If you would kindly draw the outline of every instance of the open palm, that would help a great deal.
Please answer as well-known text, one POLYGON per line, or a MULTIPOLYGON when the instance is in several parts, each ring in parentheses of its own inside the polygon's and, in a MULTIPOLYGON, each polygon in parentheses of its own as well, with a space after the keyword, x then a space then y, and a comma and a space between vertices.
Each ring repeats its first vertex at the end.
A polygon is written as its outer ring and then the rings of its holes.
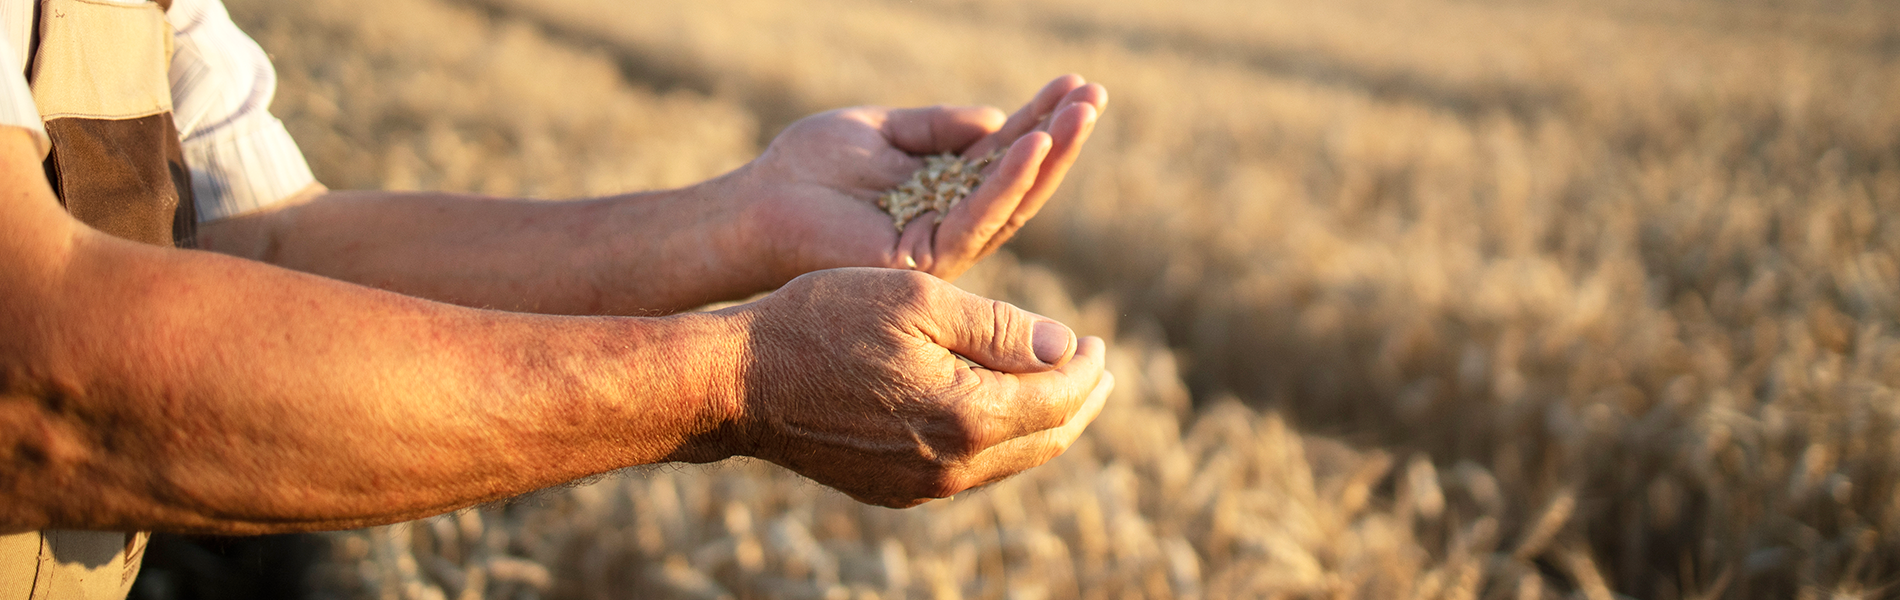
POLYGON ((1106 102, 1106 90, 1070 74, 1050 83, 1019 111, 1005 119, 1000 110, 987 107, 936 107, 909 109, 858 107, 817 114, 790 125, 759 157, 736 174, 746 193, 759 195, 763 230, 769 232, 773 267, 787 279, 814 270, 854 266, 914 268, 951 280, 1010 238, 1050 197, 1075 159, 1106 102), (874 204, 878 195, 905 180, 923 164, 922 155, 960 151, 965 157, 979 157, 996 150, 1007 151, 985 168, 986 181, 939 220, 931 213, 914 220, 901 232, 894 229, 890 216, 874 204))

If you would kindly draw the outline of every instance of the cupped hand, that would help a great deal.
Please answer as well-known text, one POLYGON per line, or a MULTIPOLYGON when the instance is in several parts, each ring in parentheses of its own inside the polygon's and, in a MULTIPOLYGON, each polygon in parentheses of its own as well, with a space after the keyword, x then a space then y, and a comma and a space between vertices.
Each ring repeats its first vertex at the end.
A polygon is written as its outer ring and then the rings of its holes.
POLYGON ((734 174, 738 192, 760 198, 760 227, 770 238, 768 259, 782 280, 819 269, 858 266, 916 269, 950 280, 995 251, 1040 210, 1067 174, 1107 102, 1106 89, 1072 74, 1053 80, 1016 113, 1007 117, 994 108, 944 106, 910 109, 859 107, 822 113, 793 123, 755 160, 734 174), (879 195, 904 181, 923 164, 922 156, 953 151, 973 160, 1000 149, 1004 155, 985 166, 985 182, 945 215, 926 213, 898 232, 889 216, 874 204, 879 195))
POLYGON ((882 269, 838 269, 803 275, 764 299, 721 312, 746 324, 750 358, 734 423, 725 429, 722 452, 695 457, 704 461, 738 453, 768 460, 871 504, 903 508, 995 481, 1044 463, 1064 451, 1101 410, 1114 379, 1104 371, 1105 347, 1099 338, 1076 339, 1067 326, 1010 305, 966 293, 938 279, 913 271, 882 269))

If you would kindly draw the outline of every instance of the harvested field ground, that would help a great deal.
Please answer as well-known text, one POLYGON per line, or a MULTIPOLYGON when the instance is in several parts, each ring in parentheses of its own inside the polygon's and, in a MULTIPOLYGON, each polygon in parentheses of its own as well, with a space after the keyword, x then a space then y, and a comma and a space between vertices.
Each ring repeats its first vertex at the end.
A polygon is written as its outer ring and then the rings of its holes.
POLYGON ((1900 103, 1900 4, 1850 1, 1152 0, 864 0, 645 2, 606 0, 227 0, 235 18, 273 54, 283 81, 274 106, 332 188, 443 188, 555 198, 686 184, 740 165, 796 116, 850 104, 988 103, 1012 108, 1053 75, 1074 71, 1109 86, 1112 105, 1062 193, 1007 251, 957 283, 1109 337, 1119 388, 1100 420, 1073 450, 1046 466, 979 492, 905 511, 869 508, 762 463, 640 470, 498 507, 337 535, 312 592, 326 598, 1621 598, 1868 598, 1900 596, 1900 103))

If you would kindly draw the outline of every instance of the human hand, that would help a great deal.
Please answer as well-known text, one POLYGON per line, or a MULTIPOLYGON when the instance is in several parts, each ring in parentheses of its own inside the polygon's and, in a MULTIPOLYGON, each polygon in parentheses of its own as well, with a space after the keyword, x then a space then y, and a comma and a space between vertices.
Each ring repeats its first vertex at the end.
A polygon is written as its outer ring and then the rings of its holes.
POLYGON ((735 192, 760 198, 760 227, 771 239, 768 252, 780 281, 819 269, 859 266, 917 269, 950 280, 999 248, 1049 200, 1078 155, 1107 101, 1106 89, 1072 74, 1054 80, 1008 119, 993 107, 851 108, 813 115, 791 125, 756 159, 734 174, 727 183, 742 186, 735 192), (986 181, 939 221, 932 212, 914 220, 901 232, 894 230, 890 216, 874 205, 877 197, 908 178, 923 162, 921 156, 949 151, 974 159, 996 150, 1007 151, 985 168, 986 181))
POLYGON ((749 361, 731 419, 711 447, 701 446, 675 458, 704 462, 738 454, 766 459, 867 503, 891 507, 912 506, 998 480, 1043 463, 1062 453, 1100 412, 1114 379, 1104 371, 1105 344, 1097 337, 1076 339, 1067 327, 1007 304, 978 297, 922 273, 885 269, 837 269, 801 276, 766 298, 718 313, 740 321, 749 333, 749 361), (982 367, 966 366, 956 355, 965 356, 982 367))

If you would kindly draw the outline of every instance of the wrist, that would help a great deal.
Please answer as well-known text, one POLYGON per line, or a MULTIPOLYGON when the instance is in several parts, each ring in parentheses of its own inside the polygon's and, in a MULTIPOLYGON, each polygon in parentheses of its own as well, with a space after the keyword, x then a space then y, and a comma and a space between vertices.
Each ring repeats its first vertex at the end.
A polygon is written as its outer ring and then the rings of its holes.
POLYGON ((788 227, 797 215, 784 214, 782 205, 772 201, 773 187, 763 182, 769 175, 761 175, 761 170, 768 170, 755 160, 725 174, 698 184, 698 193, 728 208, 732 217, 732 240, 722 246, 729 265, 745 275, 749 288, 745 296, 775 289, 803 272, 793 267, 799 255, 798 247, 788 241, 788 227))
POLYGON ((758 197, 741 180, 740 170, 683 188, 610 197, 600 200, 605 212, 583 227, 600 233, 601 239, 577 244, 602 250, 586 262, 604 314, 637 314, 688 309, 714 302, 743 298, 776 286, 768 226, 754 215, 758 197))
POLYGON ((745 453, 746 447, 742 424, 748 413, 746 405, 746 371, 752 359, 748 313, 741 311, 721 311, 709 313, 687 313, 652 320, 661 323, 665 340, 661 343, 669 350, 659 361, 670 366, 662 376, 672 378, 679 387, 674 391, 682 401, 681 434, 675 447, 664 459, 671 461, 712 462, 745 453))

